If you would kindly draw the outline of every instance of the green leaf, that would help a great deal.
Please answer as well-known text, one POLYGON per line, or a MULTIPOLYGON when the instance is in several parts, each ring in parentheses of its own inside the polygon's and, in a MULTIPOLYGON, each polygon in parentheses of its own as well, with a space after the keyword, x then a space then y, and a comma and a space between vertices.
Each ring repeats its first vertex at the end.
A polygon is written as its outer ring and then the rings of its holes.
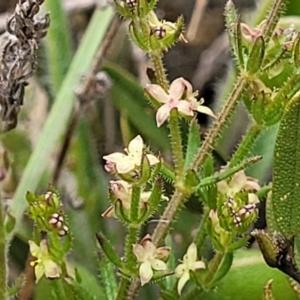
POLYGON ((282 120, 279 129, 278 135, 276 141, 274 155, 273 186, 273 193, 272 198, 275 220, 279 229, 286 237, 290 237, 300 232, 300 148, 300 98, 294 98, 287 106, 282 120))
POLYGON ((219 266, 218 270, 215 275, 211 283, 212 284, 216 283, 224 277, 229 271, 231 267, 233 260, 233 252, 228 252, 225 254, 220 266, 219 266))
POLYGON ((45 5, 46 11, 50 11, 51 17, 51 23, 49 28, 47 32, 46 45, 47 56, 49 60, 49 67, 51 75, 51 82, 56 93, 58 92, 71 61, 72 57, 71 45, 70 40, 69 31, 66 22, 66 18, 61 0, 46 0, 45 5))
POLYGON ((273 291, 275 299, 283 299, 294 300, 298 299, 295 293, 286 279, 286 276, 277 270, 271 268, 266 265, 261 255, 260 251, 251 249, 241 250, 235 252, 235 257, 231 268, 227 275, 219 282, 217 289, 206 291, 201 295, 201 299, 210 300, 253 300, 262 299, 262 292, 265 284, 271 277, 273 280, 273 291))
POLYGON ((132 76, 125 71, 117 68, 111 64, 106 66, 102 69, 109 75, 113 82, 113 86, 110 91, 111 98, 116 107, 121 111, 125 112, 131 123, 138 129, 140 133, 151 139, 159 148, 166 149, 171 148, 168 142, 167 131, 163 128, 157 128, 154 117, 146 113, 147 103, 143 90, 132 77, 132 76))

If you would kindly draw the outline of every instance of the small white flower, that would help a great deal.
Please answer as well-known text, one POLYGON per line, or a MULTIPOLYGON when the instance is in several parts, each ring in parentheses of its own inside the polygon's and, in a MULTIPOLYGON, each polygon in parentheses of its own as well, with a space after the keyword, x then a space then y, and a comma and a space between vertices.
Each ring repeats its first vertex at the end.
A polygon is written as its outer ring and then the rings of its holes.
POLYGON ((40 243, 40 246, 36 245, 33 241, 29 240, 28 243, 29 243, 30 251, 31 255, 37 259, 29 264, 34 268, 35 272, 36 280, 37 283, 42 277, 44 275, 48 278, 56 278, 60 277, 60 271, 59 267, 51 258, 48 252, 48 248, 47 241, 43 239, 40 243))
POLYGON ((170 248, 168 247, 164 247, 156 248, 151 239, 150 235, 146 235, 141 242, 141 244, 133 244, 133 252, 136 257, 138 262, 140 263, 139 272, 141 283, 143 285, 149 282, 153 276, 153 270, 160 271, 167 270, 167 264, 161 259, 165 259, 169 256, 170 248))
POLYGON ((160 127, 168 118, 172 109, 175 108, 182 114, 188 116, 194 116, 195 111, 196 111, 215 117, 213 113, 210 108, 200 105, 205 101, 202 99, 198 102, 195 96, 197 96, 197 92, 193 93, 192 85, 187 81, 181 77, 174 80, 171 84, 168 92, 165 92, 161 86, 156 84, 148 84, 145 89, 148 94, 159 102, 164 104, 158 109, 156 116, 157 127, 160 127))
POLYGON ((205 264, 201 261, 197 261, 197 248, 195 243, 192 243, 189 247, 186 254, 184 255, 182 264, 180 264, 176 267, 175 272, 175 276, 179 278, 178 284, 177 286, 178 294, 180 295, 183 288, 186 283, 190 278, 189 270, 194 271, 198 269, 203 269, 205 268, 205 264))
MULTIPOLYGON (((107 162, 106 170, 112 170, 112 166, 115 166, 116 171, 121 174, 126 174, 140 166, 142 158, 144 146, 143 141, 140 135, 131 140, 129 144, 127 149, 125 149, 126 154, 121 153, 117 152, 103 157, 107 162)), ((152 166, 160 162, 154 155, 148 154, 147 153, 147 157, 149 161, 151 166, 152 166)))

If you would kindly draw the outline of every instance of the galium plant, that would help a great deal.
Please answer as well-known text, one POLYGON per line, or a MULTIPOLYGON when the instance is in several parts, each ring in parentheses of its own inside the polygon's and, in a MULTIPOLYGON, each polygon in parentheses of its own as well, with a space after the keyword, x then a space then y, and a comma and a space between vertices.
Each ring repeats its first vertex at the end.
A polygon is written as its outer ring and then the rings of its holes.
MULTIPOLYGON (((7 289, 7 252, 13 235, 19 231, 24 210, 33 224, 31 236, 28 241, 30 255, 26 269, 34 272, 37 289, 42 283, 53 299, 135 299, 141 290, 148 288, 149 295, 142 299, 164 299, 214 299, 214 294, 227 296, 216 289, 232 275, 235 258, 254 236, 267 265, 276 268, 294 280, 283 292, 299 297, 295 282, 300 283, 299 258, 300 208, 299 169, 300 77, 299 73, 300 51, 300 34, 293 26, 282 28, 279 21, 286 4, 284 0, 271 0, 268 12, 260 24, 250 25, 242 22, 231 0, 225 5, 225 20, 235 66, 235 81, 218 114, 208 107, 189 81, 182 77, 169 81, 163 63, 164 54, 178 42, 188 42, 184 36, 184 21, 181 16, 174 22, 158 19, 155 10, 158 0, 114 0, 114 7, 117 13, 128 22, 128 33, 134 43, 151 59, 154 71, 143 91, 153 108, 156 124, 155 133, 164 130, 163 123, 168 125, 172 163, 167 163, 163 155, 153 147, 149 147, 140 134, 132 137, 123 152, 115 152, 102 156, 105 161, 104 169, 110 177, 108 192, 109 207, 102 212, 102 217, 114 223, 119 220, 126 231, 124 238, 124 249, 119 249, 120 243, 110 239, 104 226, 98 228, 97 236, 101 282, 97 281, 73 263, 70 255, 72 243, 76 244, 75 228, 68 219, 68 209, 64 207, 58 191, 52 187, 40 195, 29 192, 22 194, 22 190, 30 188, 23 179, 16 192, 14 202, 6 209, 1 205, 0 225, 0 300, 23 291, 30 278, 25 278, 23 283, 7 289), (225 129, 230 123, 238 105, 243 105, 249 114, 251 122, 242 140, 230 159, 222 167, 216 164, 213 154, 225 129), (252 151, 262 134, 271 130, 276 124, 279 129, 276 137, 272 183, 266 185, 248 174, 248 168, 265 159, 259 154, 253 156, 252 151), (202 209, 201 219, 194 234, 187 235, 183 251, 178 251, 179 244, 173 236, 174 229, 191 198, 196 198, 202 209), (198 112, 210 116, 211 126, 202 141, 197 119, 198 112), (267 231, 253 229, 264 200, 266 203, 267 231), (155 223, 155 230, 150 230, 149 223, 155 223), (182 130, 188 124, 188 131, 182 130), (84 281, 87 276, 90 282, 84 281)), ((8 41, 3 48, 0 64, 0 95, 2 131, 8 131, 16 126, 17 114, 23 101, 24 89, 36 63, 35 54, 39 39, 43 37, 49 24, 49 16, 37 22, 35 15, 43 1, 29 0, 18 3, 15 12, 7 22, 8 41)), ((30 181, 32 174, 43 174, 43 165, 32 169, 32 165, 41 163, 47 157, 37 153, 43 149, 49 154, 57 137, 51 127, 55 122, 55 114, 59 114, 67 92, 63 85, 45 127, 45 135, 24 172, 24 177, 30 181), (50 150, 42 147, 48 142, 50 150)), ((100 89, 98 71, 103 62, 101 50, 89 75, 76 92, 82 106, 87 96, 97 96, 100 89)), ((271 278, 266 278, 259 291, 264 299, 274 299, 271 278)), ((81 65, 76 56, 65 81, 74 82, 75 66, 81 65)), ((7 179, 9 160, 3 158, 2 184, 7 179)), ((107 66, 105 69, 112 80, 119 75, 107 66)), ((70 116, 71 104, 66 104, 66 115, 70 116)), ((65 123, 60 122, 56 128, 59 132, 65 123)), ((246 290, 238 299, 247 299, 246 290)), ((236 290, 232 283, 227 292, 236 290)), ((263 272, 252 267, 254 274, 263 272)), ((243 281, 241 269, 239 283, 243 281)), ((94 51, 100 44, 95 44, 94 51)))

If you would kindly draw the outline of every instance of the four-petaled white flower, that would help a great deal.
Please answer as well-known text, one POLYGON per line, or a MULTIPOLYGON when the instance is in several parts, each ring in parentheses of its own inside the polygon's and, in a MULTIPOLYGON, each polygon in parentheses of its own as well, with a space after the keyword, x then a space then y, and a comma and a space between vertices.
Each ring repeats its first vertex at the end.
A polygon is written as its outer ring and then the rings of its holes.
POLYGON ((194 271, 198 269, 205 269, 205 263, 201 261, 197 261, 197 248, 195 243, 192 243, 189 247, 186 254, 185 254, 183 258, 183 262, 176 267, 175 272, 175 276, 179 278, 178 284, 177 286, 178 294, 180 295, 183 288, 186 283, 190 278, 190 271, 194 271))
MULTIPOLYGON (((128 155, 118 152, 107 155, 103 157, 107 162, 105 169, 110 172, 114 166, 116 170, 119 174, 124 174, 128 173, 136 168, 141 165, 142 158, 144 146, 143 141, 140 135, 139 135, 129 142, 128 148, 124 150, 128 155)), ((151 166, 155 165, 160 161, 153 155, 147 153, 147 157, 151 166)))
POLYGON ((164 247, 156 248, 151 239, 150 235, 146 235, 143 239, 140 244, 133 244, 133 252, 137 259, 138 263, 140 263, 139 270, 139 274, 141 282, 141 286, 149 282, 153 276, 153 270, 159 271, 163 271, 167 270, 167 266, 163 259, 165 259, 169 256, 170 248, 168 247, 164 247))
POLYGON ((255 191, 259 191, 260 187, 258 183, 255 179, 246 176, 243 170, 241 170, 233 175, 229 183, 228 182, 224 180, 217 183, 217 188, 219 192, 229 198, 234 198, 235 195, 243 190, 247 192, 249 192, 248 195, 248 203, 250 203, 254 204, 259 202, 259 200, 256 194, 250 192, 255 191))
POLYGON ((58 265, 51 259, 51 257, 48 252, 48 248, 47 241, 43 239, 40 243, 40 246, 36 245, 33 241, 30 240, 28 241, 30 249, 30 252, 33 257, 37 258, 36 260, 31 262, 30 265, 34 268, 36 280, 37 283, 42 277, 44 275, 48 278, 58 278, 60 275, 60 269, 58 265))
POLYGON ((200 105, 205 101, 202 99, 198 102, 196 98, 197 93, 193 93, 192 86, 189 82, 181 77, 174 80, 171 84, 168 93, 164 91, 160 85, 154 84, 148 84, 145 89, 148 94, 159 102, 164 104, 158 109, 156 116, 156 120, 158 128, 169 118, 170 112, 173 108, 177 108, 178 112, 184 115, 189 116, 193 116, 196 111, 215 117, 215 116, 210 108, 200 105))

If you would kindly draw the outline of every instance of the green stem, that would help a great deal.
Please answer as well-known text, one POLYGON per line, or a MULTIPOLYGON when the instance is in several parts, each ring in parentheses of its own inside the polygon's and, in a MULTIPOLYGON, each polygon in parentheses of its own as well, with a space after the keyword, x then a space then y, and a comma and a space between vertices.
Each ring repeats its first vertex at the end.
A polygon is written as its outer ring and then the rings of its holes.
POLYGON ((211 262, 209 266, 209 270, 204 279, 204 283, 205 285, 209 284, 212 280, 219 267, 221 263, 225 253, 217 252, 211 262))
POLYGON ((180 182, 183 178, 184 172, 183 174, 184 166, 184 160, 182 148, 182 144, 180 128, 179 121, 178 113, 174 108, 171 112, 169 120, 170 135, 172 151, 175 171, 174 169, 174 171, 178 181, 180 182))
POLYGON ((263 31, 263 35, 265 43, 266 47, 276 27, 281 15, 281 13, 285 4, 288 1, 286 0, 274 0, 273 5, 270 10, 269 14, 266 20, 263 31))
POLYGON ((6 289, 7 285, 6 274, 7 270, 6 269, 6 251, 5 236, 4 217, 4 210, 3 203, 4 202, 0 201, 0 300, 5 300, 6 298, 6 294, 7 290, 6 289))
POLYGON ((246 158, 254 143, 264 127, 258 124, 254 124, 249 130, 243 139, 237 150, 232 157, 230 161, 229 166, 230 167, 236 166, 238 164, 246 158))
POLYGON ((129 281, 127 279, 123 278, 122 278, 120 282, 118 292, 116 298, 116 300, 124 300, 125 298, 125 296, 127 292, 129 284, 129 281))
POLYGON ((184 296, 180 299, 183 300, 201 299, 199 297, 200 292, 201 294, 202 288, 201 290, 198 286, 198 288, 196 288, 189 292, 184 296))
POLYGON ((168 91, 169 87, 169 85, 166 74, 163 64, 162 57, 161 53, 160 53, 156 51, 152 51, 154 52, 150 53, 150 56, 153 62, 154 67, 156 74, 158 84, 166 91, 168 91))
POLYGON ((140 199, 141 189, 140 187, 139 187, 133 186, 131 200, 130 217, 131 221, 134 222, 139 218, 140 199))
POLYGON ((134 254, 132 249, 132 245, 137 243, 138 232, 138 228, 134 227, 129 227, 128 229, 128 233, 126 237, 125 246, 125 256, 126 264, 127 268, 132 269, 136 263, 136 258, 134 254))
POLYGON ((176 213, 178 212, 180 207, 187 195, 184 194, 176 189, 169 203, 160 219, 158 224, 154 231, 153 236, 152 234, 153 243, 157 245, 158 244, 165 238, 172 223, 172 222, 175 218, 176 213))
POLYGON ((217 137, 219 136, 222 129, 224 129, 224 126, 234 111, 237 105, 241 98, 241 94, 246 86, 247 82, 243 77, 239 77, 233 89, 221 111, 218 115, 216 120, 213 124, 201 147, 198 152, 194 161, 191 168, 197 170, 204 162, 207 157, 211 152, 217 141, 217 137))
POLYGON ((209 208, 207 207, 204 208, 204 213, 201 220, 197 233, 196 237, 195 237, 194 241, 197 246, 197 247, 199 250, 202 246, 207 235, 206 228, 207 221, 209 213, 209 208))

